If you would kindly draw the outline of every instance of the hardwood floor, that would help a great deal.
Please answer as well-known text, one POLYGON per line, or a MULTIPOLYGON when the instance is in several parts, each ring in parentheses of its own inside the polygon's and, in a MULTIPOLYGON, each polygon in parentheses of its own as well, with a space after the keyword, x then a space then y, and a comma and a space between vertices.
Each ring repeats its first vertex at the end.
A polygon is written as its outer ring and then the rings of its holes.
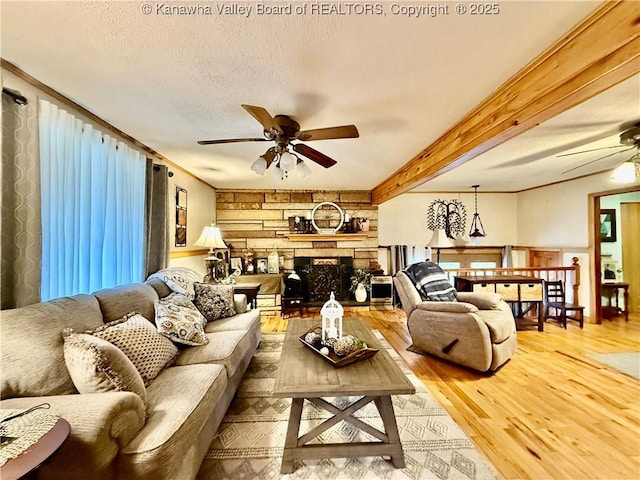
MULTIPOLYGON (((640 382, 589 358, 587 353, 640 352, 640 315, 632 315, 627 323, 621 318, 599 325, 586 322, 583 330, 571 323, 567 331, 552 323, 546 323, 544 333, 531 330, 518 332, 519 348, 510 361, 492 375, 478 373, 436 358, 405 351, 410 342, 403 311, 360 311, 345 312, 345 316, 358 316, 364 318, 372 328, 379 330, 459 425, 505 479, 600 479, 605 480, 640 479, 640 382)), ((263 332, 285 331, 288 320, 277 317, 264 317, 263 332)))

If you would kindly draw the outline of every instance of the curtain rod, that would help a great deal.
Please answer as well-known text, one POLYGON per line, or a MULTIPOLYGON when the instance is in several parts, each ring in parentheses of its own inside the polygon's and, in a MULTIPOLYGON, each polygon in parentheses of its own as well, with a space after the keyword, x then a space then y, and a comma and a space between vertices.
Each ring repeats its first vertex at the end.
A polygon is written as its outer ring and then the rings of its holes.
POLYGON ((15 102, 16 103, 20 105, 27 105, 28 101, 27 98, 22 95, 19 91, 10 89, 6 87, 3 87, 2 92, 12 97, 15 102))

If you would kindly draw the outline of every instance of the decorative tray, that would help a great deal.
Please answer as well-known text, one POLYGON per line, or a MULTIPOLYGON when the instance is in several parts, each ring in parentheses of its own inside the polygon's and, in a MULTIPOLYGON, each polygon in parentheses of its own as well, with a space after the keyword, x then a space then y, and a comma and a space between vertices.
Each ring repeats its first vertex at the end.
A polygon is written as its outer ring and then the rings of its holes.
POLYGON ((335 353, 333 349, 329 349, 329 354, 327 355, 323 354, 320 350, 305 340, 306 335, 312 332, 321 330, 321 326, 315 326, 307 332, 299 337, 300 342, 305 346, 323 358, 334 367, 339 368, 373 357, 378 351, 378 349, 370 348, 361 349, 345 356, 340 356, 335 353))

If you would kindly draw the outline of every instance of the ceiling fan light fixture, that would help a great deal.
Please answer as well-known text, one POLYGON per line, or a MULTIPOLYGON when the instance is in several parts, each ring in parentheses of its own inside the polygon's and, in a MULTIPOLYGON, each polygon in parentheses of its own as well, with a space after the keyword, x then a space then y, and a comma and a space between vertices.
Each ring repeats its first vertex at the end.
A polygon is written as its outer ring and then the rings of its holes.
POLYGON ((267 168, 267 164, 266 159, 262 156, 261 156, 256 160, 255 160, 251 166, 251 170, 255 172, 256 174, 261 175, 261 176, 265 174, 267 168))
POLYGON ((288 172, 292 170, 296 167, 297 159, 293 154, 286 150, 284 150, 281 154, 279 163, 279 167, 283 170, 288 172))
POLYGON ((278 165, 276 166, 275 166, 272 172, 272 179, 277 180, 283 180, 286 172, 278 165))
POLYGON ((311 170, 310 169, 302 159, 298 159, 296 167, 296 171, 299 177, 301 178, 305 178, 311 174, 311 170))

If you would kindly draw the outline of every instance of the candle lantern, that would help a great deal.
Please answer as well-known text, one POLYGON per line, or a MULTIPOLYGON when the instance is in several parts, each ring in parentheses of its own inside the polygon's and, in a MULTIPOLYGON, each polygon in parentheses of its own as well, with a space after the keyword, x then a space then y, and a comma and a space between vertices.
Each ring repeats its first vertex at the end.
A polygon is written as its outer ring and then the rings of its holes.
POLYGON ((324 342, 330 338, 335 338, 337 339, 342 337, 342 323, 344 311, 342 305, 336 300, 333 292, 330 293, 330 298, 323 306, 321 310, 322 322, 322 341, 324 342))

